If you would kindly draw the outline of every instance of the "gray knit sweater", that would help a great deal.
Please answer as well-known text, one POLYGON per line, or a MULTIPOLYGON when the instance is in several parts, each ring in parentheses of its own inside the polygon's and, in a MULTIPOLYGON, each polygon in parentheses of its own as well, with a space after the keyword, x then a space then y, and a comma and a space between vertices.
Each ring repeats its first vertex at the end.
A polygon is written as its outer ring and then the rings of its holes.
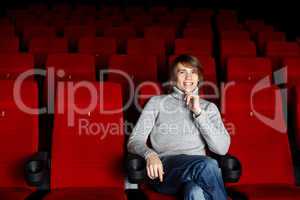
MULTIPOLYGON (((216 105, 200 98, 200 105, 202 112, 199 116, 195 117, 187 107, 184 100, 184 93, 176 87, 173 88, 173 93, 167 95, 155 96, 150 99, 146 105, 134 129, 129 138, 128 145, 127 145, 129 152, 140 155, 146 159, 149 154, 153 152, 158 154, 159 156, 184 154, 191 155, 204 155, 206 154, 205 150, 206 144, 212 152, 222 155, 227 153, 230 143, 230 137, 221 119, 220 114, 216 105), (151 149, 147 144, 147 140, 150 135, 151 149)), ((193 93, 198 95, 198 88, 193 93)))

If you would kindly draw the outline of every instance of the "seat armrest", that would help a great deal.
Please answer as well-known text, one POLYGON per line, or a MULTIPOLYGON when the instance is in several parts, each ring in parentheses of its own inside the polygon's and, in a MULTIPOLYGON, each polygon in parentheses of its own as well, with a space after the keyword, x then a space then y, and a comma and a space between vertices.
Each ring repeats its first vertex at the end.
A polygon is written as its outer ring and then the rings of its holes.
POLYGON ((213 155, 212 157, 217 160, 218 164, 221 169, 224 182, 230 183, 234 183, 238 182, 242 173, 242 166, 240 162, 236 157, 229 154, 225 154, 227 155, 213 155))
POLYGON ((134 154, 128 154, 128 155, 126 159, 126 166, 128 177, 129 182, 134 183, 138 183, 143 182, 146 178, 146 163, 144 158, 138 155, 134 154))
POLYGON ((49 171, 50 167, 49 156, 47 152, 38 152, 28 159, 26 163, 25 164, 25 179, 28 185, 36 187, 39 189, 47 189, 49 186, 49 171))

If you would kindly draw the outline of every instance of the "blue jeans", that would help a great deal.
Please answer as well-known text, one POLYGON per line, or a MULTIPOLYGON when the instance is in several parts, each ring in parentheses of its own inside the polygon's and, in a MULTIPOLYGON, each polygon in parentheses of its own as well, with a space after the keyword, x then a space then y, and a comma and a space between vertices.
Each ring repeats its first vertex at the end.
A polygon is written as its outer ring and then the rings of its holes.
POLYGON ((162 193, 175 195, 181 193, 184 200, 227 200, 227 196, 222 178, 221 171, 219 167, 217 162, 213 159, 206 156, 194 155, 173 155, 171 156, 166 156, 161 158, 165 174, 164 175, 164 179, 162 183, 157 180, 153 181, 149 181, 150 186, 158 192, 162 193))

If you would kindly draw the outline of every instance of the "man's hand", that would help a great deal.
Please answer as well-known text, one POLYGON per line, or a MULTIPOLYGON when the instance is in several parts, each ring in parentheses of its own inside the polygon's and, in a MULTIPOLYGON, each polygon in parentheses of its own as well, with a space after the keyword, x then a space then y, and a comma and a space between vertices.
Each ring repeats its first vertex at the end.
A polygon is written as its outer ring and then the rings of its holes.
POLYGON ((149 178, 154 179, 159 177, 160 182, 164 181, 163 180, 163 174, 164 174, 163 170, 163 166, 161 161, 157 154, 152 153, 152 154, 149 155, 146 161, 147 163, 147 174, 149 178))
POLYGON ((186 94, 185 98, 186 104, 191 111, 195 114, 197 115, 201 113, 200 103, 200 99, 199 95, 191 94, 186 94))

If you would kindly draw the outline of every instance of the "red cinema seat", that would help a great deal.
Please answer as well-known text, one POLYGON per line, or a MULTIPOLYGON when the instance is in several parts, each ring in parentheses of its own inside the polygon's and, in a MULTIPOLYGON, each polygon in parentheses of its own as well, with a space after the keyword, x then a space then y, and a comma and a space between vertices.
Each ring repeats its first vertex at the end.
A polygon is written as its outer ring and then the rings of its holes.
POLYGON ((16 33, 13 25, 3 25, 1 26, 0 37, 3 38, 1 37, 6 38, 14 38, 16 37, 16 33))
POLYGON ((210 23, 209 25, 203 25, 196 27, 191 27, 185 28, 183 34, 184 38, 191 38, 205 40, 211 40, 211 42, 213 38, 213 34, 210 23))
POLYGON ((175 42, 175 54, 187 54, 204 55, 211 56, 213 53, 212 41, 210 40, 192 39, 176 39, 175 42))
POLYGON ((19 39, 16 37, 11 37, 5 38, 7 37, 2 37, 0 41, 0 53, 15 53, 19 52, 19 39))
POLYGON ((23 36, 26 44, 30 43, 29 42, 32 38, 43 37, 52 38, 56 36, 56 31, 54 27, 46 26, 35 26, 33 23, 33 25, 25 27, 24 26, 23 36))
POLYGON ((151 27, 146 27, 144 30, 144 38, 158 39, 162 39, 165 41, 167 49, 173 48, 172 47, 172 45, 176 37, 176 32, 175 28, 171 27, 157 26, 149 26, 151 27))
MULTIPOLYGON (((19 77, 23 72, 30 70, 34 68, 33 57, 31 54, 11 53, 7 53, 5 54, 0 54, 0 79, 15 79, 19 77)), ((30 76, 30 79, 34 78, 32 77, 34 76, 30 76)))
POLYGON ((95 80, 96 78, 95 67, 95 61, 93 55, 79 54, 58 53, 56 54, 49 54, 48 57, 46 65, 46 69, 49 70, 50 68, 54 68, 56 72, 59 70, 63 70, 64 72, 63 76, 57 76, 58 81, 59 80, 95 80))
POLYGON ((109 57, 117 53, 117 43, 116 39, 108 37, 84 37, 79 40, 79 52, 81 53, 90 54, 96 56, 96 65, 100 67, 101 68, 106 67, 108 64, 109 57))
POLYGON ((259 31, 263 30, 266 25, 265 24, 263 20, 246 20, 244 23, 245 29, 249 31, 251 34, 252 35, 258 32, 259 31))
POLYGON ((29 48, 29 52, 33 54, 34 56, 34 60, 35 66, 40 67, 40 68, 44 66, 45 66, 48 54, 53 53, 67 53, 68 51, 68 40, 65 38, 59 38, 49 37, 51 38, 45 37, 38 37, 31 39, 31 40, 28 47, 29 48))
POLYGON ((104 31, 104 36, 107 37, 113 37, 116 39, 117 39, 118 46, 123 49, 126 49, 126 40, 127 40, 131 38, 135 38, 136 36, 136 32, 133 27, 127 26, 123 25, 125 26, 113 27, 107 27, 104 31))
POLYGON ((297 57, 293 58, 285 58, 283 59, 283 63, 282 67, 287 67, 288 78, 287 80, 289 84, 294 85, 299 85, 300 67, 300 57, 296 58, 297 57))
POLYGON ((160 39, 147 39, 138 38, 134 39, 129 39, 127 42, 127 54, 130 55, 153 55, 157 57, 158 70, 162 73, 165 67, 166 55, 166 46, 165 48, 164 40, 160 39))
MULTIPOLYGON (((114 55, 110 58, 109 65, 109 69, 120 70, 126 73, 136 83, 140 83, 146 81, 157 81, 157 65, 155 56, 147 55, 138 55, 140 56, 132 55, 114 55)), ((109 80, 114 81, 119 81, 121 77, 117 75, 113 74, 109 74, 109 80)))
POLYGON ((54 127, 52 137, 52 148, 50 192, 44 199, 49 200, 69 199, 78 200, 99 199, 126 200, 124 185, 124 175, 122 169, 122 164, 124 153, 124 133, 122 128, 123 122, 122 102, 121 87, 116 83, 75 82, 73 86, 77 88, 70 93, 70 88, 58 89, 59 95, 57 95, 54 118, 54 127), (74 111, 80 109, 80 112, 74 111))
POLYGON ((80 38, 89 36, 91 37, 95 37, 96 35, 96 27, 91 25, 92 26, 82 26, 78 25, 80 26, 69 26, 65 27, 64 32, 64 37, 69 38, 70 41, 73 42, 77 42, 80 38))
POLYGON ((262 79, 268 76, 272 77, 272 66, 271 61, 267 58, 229 58, 227 64, 227 81, 246 82, 257 82, 262 79))
POLYGON ((295 42, 287 42, 281 41, 283 42, 277 41, 268 42, 266 49, 266 56, 270 57, 272 59, 273 65, 276 68, 281 66, 281 64, 283 57, 300 57, 300 46, 295 42))
POLYGON ((244 40, 222 40, 220 45, 221 65, 224 69, 227 59, 230 57, 255 57, 256 55, 256 47, 254 43, 250 41, 244 40))
POLYGON ((7 80, 0 80, 0 92, 1 90, 0 99, 0 126, 1 130, 0 135, 0 198, 4 200, 25 200, 30 193, 34 192, 34 188, 29 187, 25 182, 24 169, 26 161, 34 155, 38 150, 38 115, 25 112, 18 107, 23 103, 27 106, 33 109, 38 109, 38 92, 37 85, 32 81, 24 81, 21 85, 20 92, 16 93, 21 95, 21 99, 17 98, 14 98, 15 85, 15 81, 7 80))
POLYGON ((225 30, 220 32, 220 39, 223 40, 250 40, 250 33, 246 31, 240 30, 225 30))
POLYGON ((222 112, 225 124, 231 135, 231 143, 229 151, 231 154, 237 156, 241 162, 243 168, 243 172, 239 182, 230 186, 234 190, 238 191, 246 195, 248 199, 252 200, 273 199, 285 200, 298 199, 300 194, 300 190, 294 186, 294 172, 287 132, 287 127, 282 106, 284 102, 279 88, 275 86, 270 86, 270 80, 266 81, 261 84, 236 84, 227 87, 225 92, 222 96, 222 112))
POLYGON ((266 50, 266 46, 268 42, 277 41, 282 41, 282 42, 286 40, 285 33, 283 32, 274 31, 272 27, 268 28, 270 29, 263 30, 257 33, 257 45, 259 50, 264 53, 266 50))
POLYGON ((108 80, 113 82, 120 83, 122 87, 126 101, 130 94, 129 92, 132 92, 134 88, 131 88, 129 81, 133 81, 133 86, 138 87, 138 85, 144 82, 149 81, 157 82, 157 65, 155 56, 147 55, 114 55, 110 58, 109 65, 109 70, 115 70, 113 71, 109 71, 108 80), (113 72, 117 70, 117 73, 113 72))

